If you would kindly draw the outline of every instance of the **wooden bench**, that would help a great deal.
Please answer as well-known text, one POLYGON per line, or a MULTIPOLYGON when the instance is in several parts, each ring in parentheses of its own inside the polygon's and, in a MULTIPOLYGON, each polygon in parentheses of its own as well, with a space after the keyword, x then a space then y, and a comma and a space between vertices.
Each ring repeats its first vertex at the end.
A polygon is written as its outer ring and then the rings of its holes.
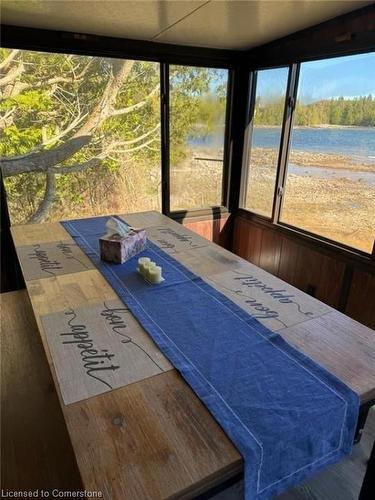
POLYGON ((74 491, 82 489, 80 477, 60 406, 31 306, 26 290, 1 294, 1 409, 2 413, 1 426, 1 488, 11 490, 37 490, 35 489, 74 491))

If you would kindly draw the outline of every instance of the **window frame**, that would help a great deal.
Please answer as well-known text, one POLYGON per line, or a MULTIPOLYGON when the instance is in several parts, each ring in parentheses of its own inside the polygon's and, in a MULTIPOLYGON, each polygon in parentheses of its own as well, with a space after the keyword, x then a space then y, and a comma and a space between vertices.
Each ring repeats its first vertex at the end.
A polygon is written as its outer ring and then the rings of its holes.
MULTIPOLYGON (((231 121, 231 105, 233 92, 234 74, 234 70, 227 67, 214 67, 218 69, 228 70, 228 74, 226 90, 226 101, 225 112, 222 175, 221 198, 219 205, 194 209, 178 210, 171 210, 170 207, 170 109, 170 89, 169 70, 170 64, 165 62, 160 64, 161 70, 161 77, 160 81, 161 95, 160 99, 162 110, 161 114, 162 134, 161 144, 162 150, 161 154, 162 160, 161 164, 162 182, 162 213, 176 220, 194 216, 200 217, 204 215, 212 215, 215 219, 217 214, 228 214, 229 182, 231 156, 229 152, 231 121)), ((213 68, 212 66, 193 64, 181 64, 173 63, 173 65, 207 68, 213 68)))
POLYGON ((2 48, 17 49, 53 53, 60 53, 99 57, 105 57, 143 61, 156 62, 160 64, 160 110, 161 136, 160 140, 161 156, 160 166, 161 172, 161 201, 162 213, 176 220, 182 220, 187 217, 197 217, 208 216, 216 218, 229 214, 228 206, 232 157, 230 149, 232 123, 231 118, 231 106, 233 98, 234 75, 238 66, 238 51, 226 49, 214 49, 167 44, 121 38, 116 38, 86 34, 5 25, 1 25, 2 33, 2 48), (170 211, 169 113, 169 64, 228 70, 225 123, 221 205, 194 209, 170 211))
MULTIPOLYGON (((241 189, 239 209, 239 213, 252 220, 288 231, 292 234, 296 234, 320 242, 333 249, 340 250, 375 262, 375 239, 370 253, 364 251, 327 237, 313 233, 305 229, 280 221, 284 199, 289 155, 291 147, 291 136, 293 129, 299 82, 301 64, 307 62, 369 53, 374 52, 375 47, 353 53, 339 53, 308 58, 288 64, 275 64, 268 66, 260 66, 249 69, 249 77, 258 71, 289 66, 289 71, 283 120, 275 184, 272 216, 268 217, 257 213, 245 207, 248 172, 249 168, 248 161, 251 147, 252 127, 251 123, 251 132, 245 130, 245 138, 242 162, 241 189)), ((254 108, 256 93, 256 80, 252 79, 248 105, 249 113, 254 108)), ((250 113, 247 117, 253 121, 250 113)))
MULTIPOLYGON (((243 162, 244 154, 250 143, 243 139, 248 127, 246 111, 249 105, 249 82, 251 73, 259 69, 268 69, 310 61, 371 52, 375 50, 375 38, 373 34, 370 19, 375 7, 370 5, 263 45, 243 51, 224 49, 214 49, 167 44, 98 35, 5 25, 1 24, 3 47, 50 52, 135 59, 163 63, 201 66, 228 69, 230 82, 227 103, 228 108, 224 152, 224 171, 226 196, 223 196, 223 206, 202 210, 170 212, 166 215, 181 222, 185 217, 213 219, 232 214, 258 221, 291 236, 297 236, 306 242, 316 243, 328 251, 335 251, 366 264, 375 262, 375 242, 372 255, 336 242, 278 222, 253 213, 246 209, 240 207, 241 182, 244 169, 243 162), (347 31, 347 36, 343 37, 343 30, 347 31)), ((162 189, 162 207, 165 195, 162 189)))
POLYGON ((285 140, 289 141, 290 131, 286 129, 286 124, 290 117, 291 111, 290 104, 292 101, 295 90, 295 81, 297 69, 295 64, 288 65, 280 65, 269 67, 261 67, 249 73, 249 84, 250 88, 247 121, 248 125, 245 132, 243 157, 242 162, 241 188, 240 195, 240 208, 248 211, 258 216, 276 223, 277 215, 280 209, 278 201, 278 195, 280 182, 283 182, 286 170, 288 150, 284 146, 285 140), (288 70, 287 83, 285 91, 283 118, 281 124, 281 130, 275 179, 271 216, 260 214, 245 207, 248 188, 248 179, 250 167, 249 162, 251 158, 251 154, 254 126, 254 115, 257 89, 258 73, 260 71, 284 68, 288 70))

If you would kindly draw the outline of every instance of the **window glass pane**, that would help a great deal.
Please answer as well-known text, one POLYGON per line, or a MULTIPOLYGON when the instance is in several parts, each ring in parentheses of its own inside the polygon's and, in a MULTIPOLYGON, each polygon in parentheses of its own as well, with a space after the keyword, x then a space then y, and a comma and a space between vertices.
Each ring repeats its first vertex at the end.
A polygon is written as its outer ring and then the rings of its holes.
POLYGON ((160 208, 160 135, 159 64, 155 63, 97 57, 1 49, 0 53, 4 74, 8 81, 2 88, 1 114, 1 153, 3 157, 24 156, 7 163, 4 172, 11 223, 40 222, 110 213, 120 213, 160 208))
POLYGON ((245 208, 271 218, 276 176, 283 118, 288 76, 288 68, 277 68, 259 71, 257 75, 257 82, 252 135, 249 154, 247 190, 246 195, 245 208))
POLYGON ((286 186, 281 217, 281 221, 370 253, 373 246, 375 231, 375 53, 366 54, 305 63, 301 65, 300 81, 298 91, 298 97, 294 120, 286 186))
POLYGON ((221 205, 222 192, 225 121, 228 70, 182 66, 170 66, 170 204, 171 210, 195 209, 221 205))

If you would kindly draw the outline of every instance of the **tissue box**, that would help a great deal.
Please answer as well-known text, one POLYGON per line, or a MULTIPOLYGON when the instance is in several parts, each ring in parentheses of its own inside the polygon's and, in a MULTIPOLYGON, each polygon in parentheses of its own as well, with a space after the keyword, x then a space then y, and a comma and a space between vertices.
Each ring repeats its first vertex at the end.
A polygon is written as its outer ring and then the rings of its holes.
POLYGON ((143 251, 146 247, 146 231, 142 229, 140 230, 133 230, 133 232, 123 237, 118 237, 114 236, 108 237, 104 236, 99 239, 101 259, 110 262, 121 264, 125 262, 132 257, 143 251))

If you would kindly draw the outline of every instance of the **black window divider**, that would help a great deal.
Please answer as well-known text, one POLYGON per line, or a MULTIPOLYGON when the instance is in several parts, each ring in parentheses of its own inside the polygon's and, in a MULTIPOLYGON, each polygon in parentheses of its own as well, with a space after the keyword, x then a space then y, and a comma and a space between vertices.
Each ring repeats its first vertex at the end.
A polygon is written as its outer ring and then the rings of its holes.
POLYGON ((240 207, 245 207, 246 202, 248 183, 249 166, 251 155, 251 145, 253 134, 255 105, 257 82, 257 70, 249 73, 249 95, 247 109, 247 118, 244 138, 244 142, 242 162, 242 169, 240 193, 239 204, 240 207))
POLYGON ((299 72, 300 64, 294 64, 289 67, 289 71, 287 88, 283 119, 278 161, 272 212, 272 221, 275 223, 279 222, 283 203, 288 161, 290 145, 290 141, 293 124, 293 119, 298 87, 299 72))
POLYGON ((229 167, 231 154, 230 153, 230 132, 232 121, 232 115, 231 111, 233 99, 234 83, 234 70, 229 70, 228 75, 226 102, 225 121, 224 140, 223 163, 222 191, 221 196, 221 204, 224 208, 228 206, 228 191, 230 179, 229 180, 230 169, 229 167))
POLYGON ((160 63, 160 99, 161 111, 160 115, 161 123, 161 183, 162 187, 161 191, 162 195, 162 213, 168 216, 170 213, 170 132, 169 121, 170 117, 169 100, 169 63, 160 63))

